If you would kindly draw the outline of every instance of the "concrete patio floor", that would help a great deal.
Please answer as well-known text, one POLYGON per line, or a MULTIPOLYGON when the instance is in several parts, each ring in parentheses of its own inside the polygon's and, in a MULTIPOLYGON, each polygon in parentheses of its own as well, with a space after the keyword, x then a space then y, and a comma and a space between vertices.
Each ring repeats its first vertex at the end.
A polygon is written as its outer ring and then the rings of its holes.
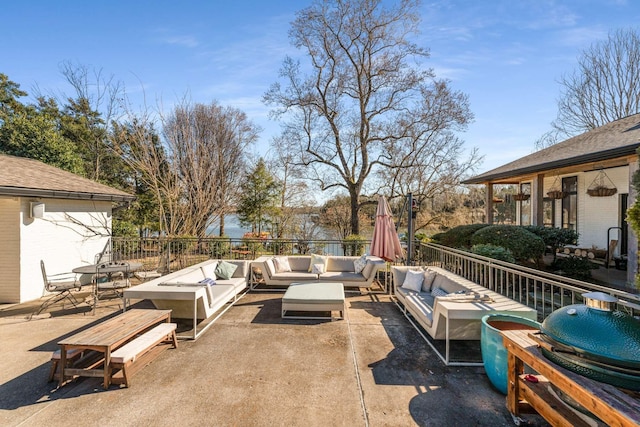
MULTIPOLYGON (((0 426, 13 426, 254 426, 510 426, 514 424, 505 406, 505 397, 493 388, 481 367, 445 367, 404 317, 387 295, 347 295, 346 318, 340 321, 283 320, 279 317, 282 293, 257 292, 248 294, 226 313, 198 341, 180 341, 178 348, 168 350, 134 377, 130 388, 111 387, 104 391, 99 378, 81 378, 56 390, 56 383, 46 383, 51 352, 57 349, 57 341, 121 311, 118 299, 101 303, 95 315, 85 309, 55 311, 29 319, 29 314, 37 310, 38 305, 0 306, 0 358, 3 368, 0 372, 0 426)), ((525 415, 530 426, 547 426, 544 420, 536 415, 525 415)), ((144 300, 140 307, 151 307, 144 300)))

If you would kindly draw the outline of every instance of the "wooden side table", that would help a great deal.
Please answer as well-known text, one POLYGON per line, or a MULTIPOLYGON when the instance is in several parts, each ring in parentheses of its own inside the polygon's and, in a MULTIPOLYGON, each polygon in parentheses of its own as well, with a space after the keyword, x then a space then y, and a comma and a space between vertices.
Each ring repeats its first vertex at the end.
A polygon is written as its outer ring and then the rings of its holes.
POLYGON ((531 407, 554 426, 590 426, 587 422, 572 410, 549 389, 551 384, 558 390, 575 401, 608 425, 617 426, 640 426, 640 400, 611 385, 595 381, 568 370, 548 360, 542 353, 536 341, 528 330, 502 331, 504 344, 508 352, 508 385, 507 406, 518 426, 520 422, 520 412, 531 407), (525 364, 535 370, 537 382, 528 381, 523 369, 525 364))

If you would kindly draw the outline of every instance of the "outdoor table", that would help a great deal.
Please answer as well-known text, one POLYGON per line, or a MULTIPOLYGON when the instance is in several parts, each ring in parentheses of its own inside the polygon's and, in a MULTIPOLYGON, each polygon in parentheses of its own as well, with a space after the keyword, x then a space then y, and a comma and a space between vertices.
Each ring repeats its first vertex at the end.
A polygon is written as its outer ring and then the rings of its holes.
POLYGON ((120 272, 133 272, 138 270, 142 267, 142 263, 136 262, 115 262, 113 263, 95 264, 85 265, 72 269, 73 273, 84 274, 95 274, 99 265, 104 265, 104 267, 100 268, 100 271, 109 274, 120 272))
POLYGON ((62 340, 58 344, 61 348, 61 358, 59 366, 60 372, 59 386, 63 385, 66 379, 76 376, 103 377, 103 385, 105 389, 109 387, 111 380, 111 374, 109 366, 111 354, 116 349, 146 330, 162 322, 171 322, 171 310, 139 309, 131 309, 119 315, 62 340), (66 367, 66 352, 73 349, 86 350, 93 350, 103 353, 103 363, 102 369, 82 368, 72 368, 66 367))

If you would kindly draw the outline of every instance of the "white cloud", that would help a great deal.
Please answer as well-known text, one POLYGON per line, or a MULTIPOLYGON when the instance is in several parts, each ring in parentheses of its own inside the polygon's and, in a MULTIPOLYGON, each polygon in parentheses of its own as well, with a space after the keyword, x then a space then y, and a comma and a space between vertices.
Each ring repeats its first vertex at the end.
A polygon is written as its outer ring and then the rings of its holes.
POLYGON ((573 47, 586 47, 593 43, 607 38, 607 30, 606 30, 600 26, 595 26, 593 27, 579 27, 567 29, 559 32, 559 42, 566 46, 573 47))
POLYGON ((164 38, 163 42, 167 44, 176 45, 192 48, 197 47, 199 44, 197 39, 194 36, 184 35, 182 36, 169 36, 164 38))

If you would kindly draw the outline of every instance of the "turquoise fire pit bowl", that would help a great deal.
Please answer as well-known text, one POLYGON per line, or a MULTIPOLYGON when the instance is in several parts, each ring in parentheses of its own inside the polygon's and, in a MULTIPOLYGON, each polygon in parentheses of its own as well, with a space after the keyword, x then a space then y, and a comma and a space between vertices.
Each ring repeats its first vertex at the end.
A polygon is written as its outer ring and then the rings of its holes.
POLYGON ((481 349, 484 368, 491 382, 502 394, 507 395, 508 379, 508 352, 504 346, 501 331, 504 330, 518 330, 523 329, 540 330, 540 323, 529 319, 512 315, 500 314, 486 315, 482 318, 481 329, 481 349))

